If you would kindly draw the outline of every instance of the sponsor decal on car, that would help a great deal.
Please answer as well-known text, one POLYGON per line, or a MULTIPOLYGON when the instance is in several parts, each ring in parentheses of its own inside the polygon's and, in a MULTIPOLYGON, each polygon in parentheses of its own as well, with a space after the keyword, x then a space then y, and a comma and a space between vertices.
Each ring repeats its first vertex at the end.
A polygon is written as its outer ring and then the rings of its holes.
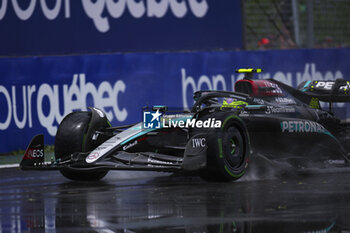
MULTIPOLYGON (((330 91, 332 90, 335 83, 335 81, 309 81, 305 84, 303 92, 304 91, 330 91)), ((343 93, 343 94, 347 94, 350 92, 348 92, 350 88, 350 82, 348 81, 347 80, 345 85, 341 85, 337 91, 343 93)))
POLYGON ((106 147, 100 146, 98 148, 94 149, 94 151, 98 151, 106 149, 106 147))
POLYGON ((278 84, 273 83, 267 80, 263 80, 262 82, 266 88, 271 88, 271 90, 266 89, 268 90, 264 91, 267 93, 282 94, 283 94, 283 93, 279 86, 278 85, 278 84))
POLYGON ((192 147, 195 148, 200 148, 198 147, 203 148, 206 146, 206 139, 204 138, 193 138, 192 141, 192 147))
MULTIPOLYGON (((157 160, 150 158, 148 158, 147 161, 149 163, 164 165, 173 165, 173 163, 171 162, 157 160)), ((147 165, 150 166, 150 165, 151 164, 147 165)))
MULTIPOLYGON (((332 86, 336 83, 333 81, 314 81, 314 84, 316 88, 320 88, 328 90, 330 90, 334 87, 332 86)), ((343 89, 347 90, 345 89, 350 89, 350 82, 348 81, 347 80, 347 85, 340 86, 339 89, 343 89)), ((313 88, 313 86, 310 87, 313 88)))
POLYGON ((88 163, 92 163, 96 161, 104 155, 114 149, 118 144, 125 145, 122 143, 128 143, 129 141, 128 140, 132 141, 134 136, 135 137, 139 137, 137 136, 145 130, 142 129, 141 122, 133 127, 130 128, 114 136, 103 143, 95 149, 87 156, 86 161, 88 163))
POLYGON ((293 107, 280 107, 266 106, 267 108, 265 112, 266 114, 270 114, 287 113, 295 113, 295 108, 293 107))
POLYGON ((136 139, 134 142, 130 143, 127 145, 123 146, 123 149, 124 151, 138 144, 138 142, 136 139))
POLYGON ((95 160, 99 157, 99 153, 95 151, 91 153, 90 153, 87 158, 89 160, 95 160))
POLYGON ((257 98, 253 98, 253 102, 258 103, 256 104, 261 104, 261 105, 265 104, 265 101, 263 99, 257 98))
POLYGON ((316 82, 316 88, 321 88, 329 90, 331 90, 334 84, 334 81, 320 81, 316 82))
POLYGON ((280 123, 281 129, 282 132, 295 133, 327 133, 328 131, 321 125, 316 122, 310 121, 304 121, 298 120, 300 121, 283 121, 280 123))
POLYGON ((29 149, 26 154, 26 158, 30 159, 35 158, 43 157, 44 155, 44 150, 42 149, 29 149))
POLYGON ((275 100, 277 103, 288 104, 294 104, 296 103, 295 100, 291 99, 293 98, 280 97, 276 97, 275 100))

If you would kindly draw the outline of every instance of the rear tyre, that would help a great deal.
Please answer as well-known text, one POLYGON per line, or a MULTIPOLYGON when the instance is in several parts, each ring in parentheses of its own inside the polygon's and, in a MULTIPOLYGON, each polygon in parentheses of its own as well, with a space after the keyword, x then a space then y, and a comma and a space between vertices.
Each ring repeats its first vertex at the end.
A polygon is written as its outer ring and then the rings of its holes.
MULTIPOLYGON (((208 181, 232 181, 238 179, 244 175, 247 170, 250 152, 249 143, 249 138, 244 123, 235 115, 229 115, 225 114, 222 118, 222 127, 214 133, 209 133, 206 140, 208 148, 207 153, 207 168, 200 172, 200 177, 208 181)), ((217 116, 214 118, 218 119, 217 116)))
MULTIPOLYGON (((73 112, 66 116, 61 123, 58 129, 55 139, 55 156, 56 160, 58 159, 65 160, 69 159, 71 154, 77 152, 85 152, 93 150, 98 145, 94 145, 91 141, 86 139, 93 137, 87 134, 92 113, 90 112, 73 112)), ((63 176, 69 179, 73 180, 88 181, 99 180, 103 178, 109 171, 78 171, 67 168, 59 170, 63 176)))

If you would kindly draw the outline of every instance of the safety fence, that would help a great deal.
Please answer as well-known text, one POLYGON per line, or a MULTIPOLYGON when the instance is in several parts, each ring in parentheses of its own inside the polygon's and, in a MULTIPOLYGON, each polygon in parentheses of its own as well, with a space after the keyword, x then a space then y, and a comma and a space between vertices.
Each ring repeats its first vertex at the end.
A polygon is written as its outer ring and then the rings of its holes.
POLYGON ((249 50, 262 49, 276 49, 299 48, 337 48, 350 46, 350 1, 346 0, 265 0, 245 0, 241 2, 244 4, 244 28, 245 48, 249 50))

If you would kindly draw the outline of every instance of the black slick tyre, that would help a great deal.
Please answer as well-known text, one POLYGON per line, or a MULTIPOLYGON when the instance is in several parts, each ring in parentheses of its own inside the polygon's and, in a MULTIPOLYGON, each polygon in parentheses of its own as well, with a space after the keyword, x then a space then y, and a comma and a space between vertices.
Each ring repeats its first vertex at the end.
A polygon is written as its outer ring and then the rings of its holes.
MULTIPOLYGON (((55 158, 63 161, 69 159, 71 154, 75 152, 85 152, 93 150, 96 146, 89 142, 87 139, 93 135, 87 135, 88 130, 91 117, 91 112, 73 112, 66 116, 61 123, 58 129, 55 139, 55 158)), ((60 173, 67 178, 72 180, 87 181, 99 180, 103 178, 109 171, 81 171, 73 170, 68 168, 60 169, 60 173)))
POLYGON ((243 176, 247 170, 250 154, 249 137, 243 121, 237 116, 233 114, 222 114, 214 117, 222 121, 222 125, 220 129, 212 130, 207 136, 207 168, 200 172, 200 177, 208 181, 231 181, 236 180, 243 176))

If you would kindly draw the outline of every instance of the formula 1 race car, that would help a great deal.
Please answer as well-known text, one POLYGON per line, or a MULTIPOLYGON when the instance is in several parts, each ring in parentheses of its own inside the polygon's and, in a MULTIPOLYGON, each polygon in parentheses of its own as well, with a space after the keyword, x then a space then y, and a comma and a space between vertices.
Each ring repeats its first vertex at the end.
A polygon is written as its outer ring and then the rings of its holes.
POLYGON ((322 161, 323 165, 332 164, 338 166, 345 166, 349 163, 350 139, 349 124, 338 119, 334 114, 333 103, 350 101, 349 82, 342 79, 334 81, 308 81, 303 83, 296 89, 278 81, 253 79, 252 74, 262 69, 239 69, 238 72, 245 73, 245 77, 235 83, 235 92, 209 90, 194 92, 195 103, 190 111, 184 111, 180 114, 174 114, 165 106, 156 106, 143 112, 144 122, 125 126, 112 127, 103 111, 91 107, 89 111, 73 112, 65 117, 58 128, 55 140, 55 161, 44 164, 43 135, 35 136, 27 149, 20 165, 22 169, 59 170, 65 177, 75 180, 98 180, 105 176, 109 170, 133 170, 179 172, 186 172, 198 175, 208 181, 229 181, 238 179, 244 175, 254 152, 260 152, 273 159, 291 161, 299 166, 303 166, 310 160, 322 161), (330 103, 327 112, 321 108, 320 101, 330 103))

